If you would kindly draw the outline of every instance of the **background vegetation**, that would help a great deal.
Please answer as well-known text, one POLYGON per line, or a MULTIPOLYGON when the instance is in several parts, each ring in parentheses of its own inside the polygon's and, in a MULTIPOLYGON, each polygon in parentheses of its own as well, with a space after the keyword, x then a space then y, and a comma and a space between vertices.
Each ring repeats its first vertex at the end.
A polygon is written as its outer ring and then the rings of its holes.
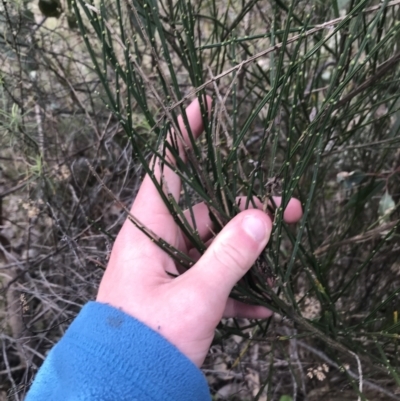
MULTIPOLYGON (((295 228, 282 222, 282 209, 276 209, 273 239, 246 279, 236 287, 231 295, 249 302, 267 305, 277 313, 268 321, 224 320, 219 327, 204 369, 215 400, 400 400, 399 336, 400 280, 399 237, 400 90, 400 1, 332 0, 320 3, 314 0, 187 1, 183 0, 100 0, 96 2, 45 0, 39 2, 15 1, 2 3, 0 17, 0 219, 0 399, 22 400, 41 362, 86 301, 94 298, 114 239, 144 173, 150 171, 149 157, 156 152, 162 158, 166 145, 164 137, 191 99, 208 94, 214 99, 210 117, 204 112, 206 132, 193 146, 188 165, 177 163, 184 185, 180 205, 160 191, 170 209, 201 253, 206 248, 182 217, 181 210, 205 200, 217 227, 221 227, 239 211, 234 197, 244 195, 250 205, 255 196, 264 202, 274 195, 282 195, 284 204, 294 195, 302 201, 305 215, 295 228), (273 276, 273 288, 265 282, 273 276)), ((176 256, 189 268, 192 261, 184 255, 176 256)), ((163 245, 173 257, 175 251, 163 245)))

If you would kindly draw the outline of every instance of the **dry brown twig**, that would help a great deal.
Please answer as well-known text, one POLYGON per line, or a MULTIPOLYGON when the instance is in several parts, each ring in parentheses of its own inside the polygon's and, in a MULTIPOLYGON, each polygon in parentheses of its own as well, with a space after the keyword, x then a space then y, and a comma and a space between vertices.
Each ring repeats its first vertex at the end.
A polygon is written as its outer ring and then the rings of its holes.
MULTIPOLYGON (((321 351, 316 349, 313 347, 305 343, 304 341, 298 340, 297 343, 299 346, 307 350, 320 358, 331 366, 340 371, 345 368, 342 367, 344 366, 340 366, 321 351)), ((363 379, 363 385, 365 388, 369 388, 385 395, 393 400, 400 401, 400 397, 396 395, 384 388, 368 380, 363 379)), ((346 369, 347 374, 352 378, 357 379, 359 375, 358 375, 350 369, 346 369)))
POLYGON ((357 235, 353 237, 345 239, 345 240, 330 244, 321 246, 314 251, 314 256, 318 256, 327 252, 331 249, 350 244, 351 243, 359 243, 371 240, 375 238, 383 233, 388 230, 392 230, 400 222, 394 221, 381 225, 362 234, 357 235))

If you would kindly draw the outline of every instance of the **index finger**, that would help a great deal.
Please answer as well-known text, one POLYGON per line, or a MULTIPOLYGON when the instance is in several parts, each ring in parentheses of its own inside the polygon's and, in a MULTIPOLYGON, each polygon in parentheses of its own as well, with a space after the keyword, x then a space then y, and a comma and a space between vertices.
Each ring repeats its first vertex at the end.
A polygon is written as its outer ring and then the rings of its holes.
MULTIPOLYGON (((150 226, 155 222, 154 217, 161 227, 171 222, 172 217, 167 207, 161 197, 151 178, 146 175, 131 209, 131 213, 139 218, 145 226, 150 226)), ((154 175, 158 183, 170 194, 178 201, 181 188, 181 181, 178 175, 169 167, 165 165, 161 172, 161 161, 157 158, 150 163, 154 166, 154 175)), ((204 128, 200 105, 197 98, 186 108, 186 113, 192 135, 195 139, 202 133, 204 128)), ((185 162, 185 157, 184 146, 191 148, 191 143, 188 131, 185 126, 182 116, 178 116, 178 122, 181 135, 176 135, 173 130, 168 135, 168 142, 174 145, 178 145, 180 158, 185 162), (185 145, 181 142, 185 140, 185 145)), ((172 166, 176 166, 176 160, 169 150, 167 149, 165 153, 165 158, 172 166)), ((211 98, 206 96, 206 104, 207 110, 211 110, 211 98)), ((158 230, 157 235, 163 236, 158 230)))

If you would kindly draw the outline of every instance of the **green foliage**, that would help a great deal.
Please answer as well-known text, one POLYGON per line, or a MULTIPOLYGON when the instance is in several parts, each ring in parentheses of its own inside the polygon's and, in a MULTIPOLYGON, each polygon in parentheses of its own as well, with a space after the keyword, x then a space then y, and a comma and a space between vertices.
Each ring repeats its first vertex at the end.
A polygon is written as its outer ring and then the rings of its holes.
MULTIPOLYGON (((78 151, 98 140, 94 153, 82 151, 117 198, 129 199, 131 192, 117 186, 126 184, 121 177, 136 176, 139 170, 149 174, 172 215, 201 254, 206 248, 182 211, 201 201, 208 205, 216 233, 239 212, 238 196, 244 197, 241 206, 252 207, 254 201, 269 202, 274 221, 272 240, 248 275, 233 289, 232 296, 245 302, 265 305, 284 318, 259 322, 223 321, 218 328, 218 346, 230 347, 232 333, 247 344, 235 347, 232 371, 243 372, 251 362, 249 354, 260 344, 260 370, 257 385, 251 392, 253 399, 293 400, 302 395, 312 400, 317 379, 305 376, 310 364, 327 363, 332 370, 323 374, 337 387, 349 389, 349 399, 378 399, 377 393, 391 399, 399 399, 394 390, 399 376, 398 352, 400 280, 398 218, 400 155, 399 45, 400 41, 399 6, 397 1, 337 0, 327 1, 254 0, 242 2, 140 0, 84 2, 67 2, 69 27, 77 25, 86 48, 67 46, 68 61, 46 48, 51 41, 45 36, 31 46, 13 42, 12 30, 7 30, 6 51, 14 46, 30 62, 19 67, 26 78, 35 65, 52 74, 49 82, 36 81, 36 99, 42 93, 51 93, 47 109, 58 108, 54 93, 70 93, 74 119, 57 121, 65 143, 74 143, 74 151, 67 158, 71 184, 55 186, 46 183, 58 151, 51 148, 52 138, 41 141, 32 124, 32 106, 3 101, 2 115, 24 145, 22 150, 31 175, 41 182, 34 190, 53 208, 47 211, 54 220, 56 236, 74 239, 83 221, 90 222, 85 229, 95 228, 106 244, 116 231, 105 214, 92 212, 93 198, 98 199, 99 188, 78 151), (178 114, 187 125, 185 106, 196 96, 203 107, 205 134, 198 140, 191 139, 193 150, 186 154, 186 164, 176 148, 164 140, 172 127, 179 136, 178 114), (153 175, 149 155, 158 155, 163 165, 170 164, 163 156, 167 148, 177 159, 177 172, 183 180, 181 203, 174 202, 153 175), (283 210, 293 196, 301 200, 304 214, 296 228, 283 221, 283 210), (109 124, 116 124, 112 139, 103 140, 109 124), (68 204, 62 196, 70 191, 71 185, 77 192, 68 204), (204 95, 213 97, 212 110, 207 114, 204 95), (120 159, 129 160, 124 170, 113 167, 120 159), (282 207, 275 208, 272 196, 282 196, 282 207), (42 46, 40 56, 25 51, 42 46), (134 174, 128 169, 137 166, 134 174)), ((161 247, 188 269, 194 261, 156 239, 161 247)), ((27 90, 6 74, 1 79, 13 97, 27 90)), ((330 399, 324 392, 313 399, 330 399)), ((75 43, 74 32, 65 40, 75 43)))
MULTIPOLYGON (((214 2, 161 1, 143 0, 130 3, 101 1, 91 5, 80 0, 73 7, 95 70, 107 94, 106 106, 115 116, 131 142, 133 157, 151 177, 161 196, 183 231, 200 253, 206 248, 183 215, 183 208, 191 208, 200 200, 207 204, 217 231, 239 212, 236 196, 246 196, 245 207, 250 207, 256 198, 263 202, 277 195, 282 196, 282 207, 275 209, 272 240, 246 278, 234 288, 232 296, 243 301, 264 305, 292 321, 297 328, 288 338, 301 337, 318 338, 327 353, 336 360, 346 358, 368 370, 380 363, 391 368, 377 370, 397 379, 397 347, 392 340, 398 337, 397 322, 391 335, 378 324, 386 310, 396 308, 400 287, 399 278, 387 281, 386 269, 398 269, 392 250, 399 244, 395 202, 385 189, 398 194, 400 105, 398 88, 400 55, 396 49, 400 33, 397 2, 385 1, 375 6, 365 0, 338 2, 252 1, 247 3, 229 2, 223 10, 214 2), (175 147, 164 140, 172 126, 178 133, 177 117, 179 113, 187 123, 184 106, 195 95, 204 109, 205 134, 201 141, 191 139, 193 151, 187 152, 188 164, 184 163, 175 147), (164 165, 169 165, 163 156, 168 148, 177 159, 177 174, 183 179, 183 203, 174 203, 153 175, 147 153, 158 155, 164 165), (283 210, 294 195, 302 201, 304 213, 298 228, 289 227, 283 220, 283 210), (133 109, 143 117, 157 138, 155 143, 146 142, 133 119, 133 109), (205 111, 204 94, 214 97, 210 117, 205 111), (273 289, 267 284, 270 270, 276 283, 273 289), (314 312, 308 311, 310 303, 314 305, 314 312)), ((188 268, 194 263, 187 257, 159 242, 166 251, 188 268)), ((233 332, 231 327, 222 324, 219 330, 224 335, 233 332)), ((362 393, 361 377, 354 389, 362 393)), ((298 372, 292 376, 299 381, 298 372)))

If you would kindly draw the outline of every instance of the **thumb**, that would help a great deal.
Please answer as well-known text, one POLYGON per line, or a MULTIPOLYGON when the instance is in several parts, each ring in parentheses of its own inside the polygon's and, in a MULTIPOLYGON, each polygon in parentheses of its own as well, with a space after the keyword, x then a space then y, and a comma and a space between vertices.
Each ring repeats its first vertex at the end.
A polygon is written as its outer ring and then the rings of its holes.
POLYGON ((233 287, 244 275, 250 268, 268 242, 272 228, 272 223, 268 215, 259 210, 254 209, 244 211, 239 214, 228 223, 213 241, 205 253, 194 266, 190 269, 191 279, 201 282, 204 290, 208 287, 210 296, 214 297, 227 299, 233 287))

